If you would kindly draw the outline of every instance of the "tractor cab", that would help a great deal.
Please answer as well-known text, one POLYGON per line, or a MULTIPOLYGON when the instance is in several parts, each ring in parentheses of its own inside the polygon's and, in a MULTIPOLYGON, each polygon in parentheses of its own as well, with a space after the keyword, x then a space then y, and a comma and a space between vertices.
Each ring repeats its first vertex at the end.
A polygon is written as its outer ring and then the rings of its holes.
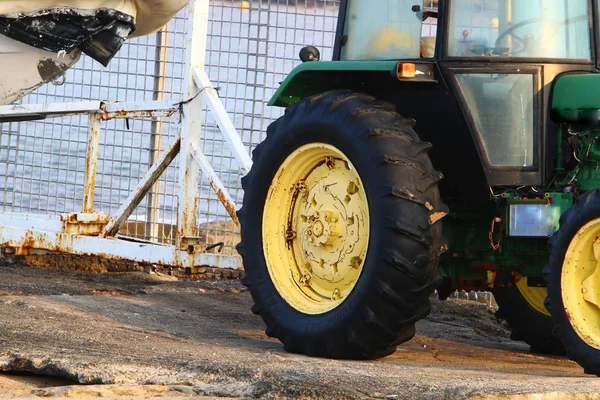
POLYGON ((445 54, 450 57, 484 57, 537 59, 578 60, 582 62, 591 61, 592 55, 591 9, 588 0, 552 0, 537 1, 489 0, 478 2, 467 0, 456 0, 451 3, 447 12, 447 47, 445 54))
MULTIPOLYGON (((434 63, 433 80, 447 83, 447 90, 461 106, 461 112, 476 144, 478 158, 489 186, 520 184, 541 185, 551 178, 554 159, 544 147, 547 143, 555 149, 554 138, 548 140, 542 132, 547 131, 552 88, 558 75, 571 71, 595 72, 595 31, 592 27, 592 17, 596 4, 586 0, 516 1, 512 0, 386 0, 377 2, 377 7, 370 2, 348 0, 342 2, 334 57, 335 61, 373 62, 391 60, 412 61, 416 66, 413 81, 428 75, 428 63, 434 63)), ((432 118, 432 110, 413 110, 409 106, 401 109, 419 121, 432 118)), ((439 128, 428 123, 422 128, 425 138, 435 143, 439 128)), ((438 96, 435 106, 447 109, 451 104, 440 102, 444 97, 438 96)), ((453 170, 455 161, 442 156, 449 168, 453 170)), ((464 164, 467 171, 477 166, 464 164)))
POLYGON ((512 0, 448 0, 444 1, 434 0, 387 0, 377 2, 377 6, 369 2, 348 0, 343 2, 340 16, 337 60, 374 60, 435 58, 437 38, 441 38, 439 56, 468 58, 477 57, 488 57, 501 61, 506 58, 532 59, 536 58, 590 61, 592 57, 591 6, 587 0, 516 1, 512 0))

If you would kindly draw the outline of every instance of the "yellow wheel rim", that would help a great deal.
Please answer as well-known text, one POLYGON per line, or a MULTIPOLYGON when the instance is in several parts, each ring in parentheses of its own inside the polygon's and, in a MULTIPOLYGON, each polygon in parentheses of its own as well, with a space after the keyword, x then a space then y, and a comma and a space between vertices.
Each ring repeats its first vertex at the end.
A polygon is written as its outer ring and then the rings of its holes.
POLYGON ((338 148, 322 143, 311 143, 297 149, 282 163, 269 189, 263 213, 263 248, 268 271, 276 289, 290 306, 306 314, 322 314, 339 306, 353 290, 362 272, 369 241, 369 209, 365 190, 359 175, 349 159, 338 148))
POLYGON ((561 275, 561 294, 566 313, 572 326, 581 339, 592 347, 600 350, 600 268, 598 268, 600 260, 600 219, 595 219, 582 227, 573 238, 566 252, 561 275))
POLYGON ((545 307, 544 302, 547 295, 547 288, 543 287, 529 287, 528 284, 527 277, 522 277, 516 281, 516 285, 520 293, 530 307, 539 313, 549 317, 551 317, 551 315, 545 307))

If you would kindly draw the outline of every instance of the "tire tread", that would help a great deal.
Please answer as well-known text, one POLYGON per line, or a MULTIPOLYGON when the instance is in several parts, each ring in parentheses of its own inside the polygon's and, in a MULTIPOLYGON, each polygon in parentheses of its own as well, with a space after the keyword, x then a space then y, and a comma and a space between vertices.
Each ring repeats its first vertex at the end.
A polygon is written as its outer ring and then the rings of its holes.
MULTIPOLYGON (((427 153, 431 147, 431 143, 421 142, 413 127, 416 122, 397 113, 393 104, 381 102, 368 95, 344 90, 323 93, 301 101, 288 108, 283 116, 268 127, 266 140, 253 151, 254 168, 258 171, 292 126, 300 126, 306 118, 313 118, 322 123, 343 124, 348 133, 348 140, 354 140, 359 146, 366 146, 377 154, 376 159, 370 159, 374 173, 382 182, 379 201, 386 211, 387 236, 382 241, 384 248, 379 250, 379 266, 364 303, 356 306, 351 322, 332 327, 327 335, 308 336, 284 327, 270 311, 264 293, 260 293, 260 285, 248 286, 256 305, 252 309, 262 317, 267 326, 266 335, 279 338, 287 351, 332 358, 369 359, 379 358, 394 352, 397 345, 414 337, 415 323, 430 313, 429 295, 439 281, 438 258, 447 246, 442 236, 441 218, 431 223, 431 213, 444 212, 448 207, 441 201, 437 184, 444 176, 434 169, 427 153), (399 252, 399 245, 416 255, 408 258, 399 252)), ((242 182, 244 190, 244 211, 241 215, 242 240, 252 242, 239 246, 247 276, 243 284, 254 282, 261 262, 262 246, 257 249, 255 238, 258 234, 249 221, 257 208, 245 209, 247 204, 255 204, 253 174, 252 170, 242 182)), ((256 172, 263 180, 265 174, 256 172)))

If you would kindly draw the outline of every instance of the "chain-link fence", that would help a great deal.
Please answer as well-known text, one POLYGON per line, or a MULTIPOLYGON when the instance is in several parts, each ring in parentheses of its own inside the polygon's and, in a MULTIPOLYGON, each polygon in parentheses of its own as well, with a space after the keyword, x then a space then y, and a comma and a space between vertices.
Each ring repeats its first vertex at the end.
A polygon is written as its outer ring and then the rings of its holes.
MULTIPOLYGON (((321 50, 323 59, 331 59, 339 0, 239 1, 211 1, 206 52, 206 69, 249 153, 261 141, 269 123, 280 115, 283 110, 265 106, 285 76, 299 63, 298 52, 306 44, 316 45, 321 50)), ((72 116, 41 121, 0 124, 0 179, 4 180, 0 198, 1 211, 37 214, 56 214, 80 211, 83 198, 88 123, 87 116, 72 116)), ((124 102, 154 100, 180 101, 184 92, 185 50, 188 9, 184 9, 158 34, 128 41, 107 69, 86 56, 58 82, 45 86, 21 101, 30 104, 81 101, 93 99, 124 102)), ((103 123, 95 199, 96 211, 114 214, 153 163, 161 149, 165 149, 177 136, 179 114, 169 119, 116 120, 103 123)), ((121 230, 121 235, 174 244, 177 218, 177 165, 175 161, 121 230)), ((242 200, 240 167, 230 151, 210 113, 205 109, 201 148, 237 204, 242 200)), ((237 242, 237 230, 215 194, 203 179, 198 217, 199 233, 207 244, 224 242, 226 254, 235 254, 234 247, 237 242)))

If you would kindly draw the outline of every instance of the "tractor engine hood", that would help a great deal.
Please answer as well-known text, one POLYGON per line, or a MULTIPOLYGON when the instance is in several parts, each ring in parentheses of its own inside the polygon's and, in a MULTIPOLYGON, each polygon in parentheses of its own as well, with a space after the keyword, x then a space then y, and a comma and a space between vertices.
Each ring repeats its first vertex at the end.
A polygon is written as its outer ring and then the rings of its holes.
POLYGON ((0 0, 0 33, 12 39, 36 48, 58 54, 68 54, 78 49, 103 65, 107 66, 126 40, 134 37, 147 35, 157 31, 185 6, 188 0, 69 0, 65 1, 49 0, 28 1, 14 0, 0 0))

